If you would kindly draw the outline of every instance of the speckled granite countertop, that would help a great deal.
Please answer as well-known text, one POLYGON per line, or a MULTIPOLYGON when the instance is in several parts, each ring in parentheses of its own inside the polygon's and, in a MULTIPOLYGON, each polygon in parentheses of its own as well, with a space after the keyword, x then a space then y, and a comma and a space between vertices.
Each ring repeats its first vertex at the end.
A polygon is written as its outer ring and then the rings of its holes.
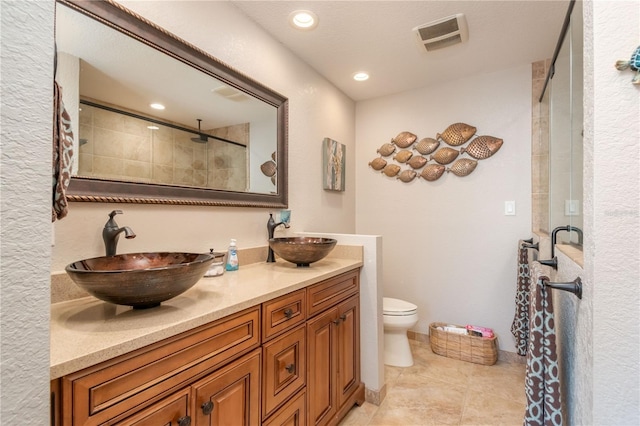
POLYGON ((361 247, 351 247, 352 250, 337 250, 328 257, 305 268, 298 268, 293 264, 280 260, 275 263, 260 262, 242 266, 238 271, 228 272, 219 277, 203 278, 193 287, 183 294, 163 303, 160 307, 144 310, 134 310, 129 307, 107 303, 92 297, 84 297, 51 305, 51 327, 50 367, 51 380, 96 364, 194 328, 266 301, 348 271, 363 265, 361 247))

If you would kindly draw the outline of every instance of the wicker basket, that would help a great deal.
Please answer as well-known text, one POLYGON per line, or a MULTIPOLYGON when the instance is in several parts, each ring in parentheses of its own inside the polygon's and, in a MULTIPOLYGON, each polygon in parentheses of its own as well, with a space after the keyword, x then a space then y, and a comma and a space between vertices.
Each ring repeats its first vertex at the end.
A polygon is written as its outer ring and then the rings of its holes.
POLYGON ((495 336, 491 338, 487 338, 451 333, 435 327, 441 326, 443 327, 451 324, 435 322, 430 325, 430 340, 432 351, 437 354, 451 358, 486 365, 492 365, 497 362, 498 356, 495 336))

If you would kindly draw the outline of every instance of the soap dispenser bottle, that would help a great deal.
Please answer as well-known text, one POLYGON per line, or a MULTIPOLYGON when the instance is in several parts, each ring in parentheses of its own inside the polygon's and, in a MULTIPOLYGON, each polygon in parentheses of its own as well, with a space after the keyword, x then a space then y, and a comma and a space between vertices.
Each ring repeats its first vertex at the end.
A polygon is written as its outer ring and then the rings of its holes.
POLYGON ((233 271, 238 270, 239 266, 236 241, 235 239, 231 239, 227 255, 226 268, 225 266, 226 271, 233 271))

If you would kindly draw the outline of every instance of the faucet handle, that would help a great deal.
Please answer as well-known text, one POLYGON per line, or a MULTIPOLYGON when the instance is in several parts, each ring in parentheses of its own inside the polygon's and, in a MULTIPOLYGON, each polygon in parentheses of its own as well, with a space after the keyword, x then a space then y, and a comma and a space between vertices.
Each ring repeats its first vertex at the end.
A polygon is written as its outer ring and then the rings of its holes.
POLYGON ((123 214, 123 211, 121 210, 113 210, 110 214, 109 212, 109 216, 112 220, 116 214, 123 214))

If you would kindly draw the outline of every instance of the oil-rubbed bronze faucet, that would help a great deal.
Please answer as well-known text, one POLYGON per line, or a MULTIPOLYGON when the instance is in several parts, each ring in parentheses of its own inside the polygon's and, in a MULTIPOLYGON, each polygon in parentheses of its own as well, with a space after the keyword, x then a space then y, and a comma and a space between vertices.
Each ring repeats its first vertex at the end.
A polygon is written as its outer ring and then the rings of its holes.
POLYGON ((124 213, 120 210, 114 210, 109 215, 110 218, 105 225, 102 233, 105 246, 106 256, 114 256, 116 253, 117 244, 120 232, 124 232, 127 239, 135 238, 136 234, 127 226, 119 228, 114 219, 114 215, 124 213))
MULTIPOLYGON (((270 212, 270 217, 267 224, 268 234, 268 238, 269 240, 273 238, 275 229, 279 226, 283 224, 286 229, 290 227, 289 223, 283 222, 276 223, 271 213, 270 212)), ((275 256, 273 250, 269 244, 267 263, 271 263, 275 262, 275 256)))

